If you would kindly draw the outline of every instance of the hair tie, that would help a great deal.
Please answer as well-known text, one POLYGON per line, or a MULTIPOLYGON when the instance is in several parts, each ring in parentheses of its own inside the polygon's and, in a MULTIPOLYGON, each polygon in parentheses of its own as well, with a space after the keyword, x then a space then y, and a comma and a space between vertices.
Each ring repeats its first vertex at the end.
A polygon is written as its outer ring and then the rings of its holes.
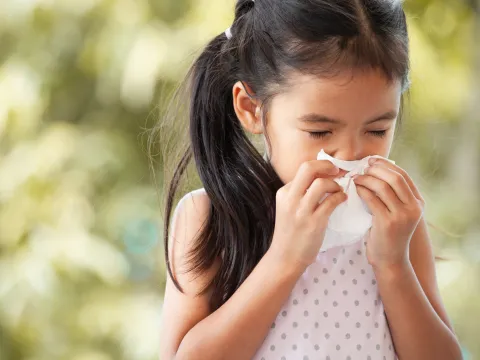
MULTIPOLYGON (((227 38, 227 39, 231 39, 232 37, 231 27, 230 27, 225 30, 225 34, 227 38)), ((254 0, 250 0, 254 3, 256 1, 254 0)))

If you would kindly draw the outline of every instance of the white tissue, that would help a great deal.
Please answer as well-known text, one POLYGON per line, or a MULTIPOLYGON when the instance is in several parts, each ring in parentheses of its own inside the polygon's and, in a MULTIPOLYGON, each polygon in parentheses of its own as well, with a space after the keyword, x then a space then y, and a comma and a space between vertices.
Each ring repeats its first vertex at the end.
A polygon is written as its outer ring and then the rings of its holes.
MULTIPOLYGON (((317 157, 317 160, 328 160, 341 169, 349 171, 344 177, 334 179, 344 190, 348 194, 348 199, 337 207, 330 216, 323 243, 320 252, 323 252, 331 248, 339 246, 345 246, 361 240, 372 225, 372 216, 370 210, 357 193, 356 186, 351 177, 357 174, 363 175, 365 169, 369 166, 368 162, 370 158, 384 158, 377 155, 369 156, 357 161, 347 161, 336 159, 325 153, 322 148, 317 157)), ((393 160, 385 159, 394 164, 393 160)))

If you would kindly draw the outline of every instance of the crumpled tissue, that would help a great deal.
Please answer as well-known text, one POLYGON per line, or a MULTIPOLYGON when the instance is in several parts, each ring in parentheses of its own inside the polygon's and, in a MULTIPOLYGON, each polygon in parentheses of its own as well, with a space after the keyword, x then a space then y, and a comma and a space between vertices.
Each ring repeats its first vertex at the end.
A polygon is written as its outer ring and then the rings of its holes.
POLYGON ((368 162, 370 158, 379 158, 384 159, 394 164, 395 162, 377 155, 369 156, 360 160, 352 161, 345 161, 334 158, 329 155, 322 149, 318 154, 317 160, 328 160, 341 169, 348 171, 343 177, 334 179, 344 190, 348 194, 348 199, 337 207, 330 216, 323 243, 320 252, 324 252, 335 247, 349 245, 361 240, 372 225, 372 215, 366 204, 358 195, 355 184, 352 178, 355 174, 363 175, 365 170, 369 166, 368 162))

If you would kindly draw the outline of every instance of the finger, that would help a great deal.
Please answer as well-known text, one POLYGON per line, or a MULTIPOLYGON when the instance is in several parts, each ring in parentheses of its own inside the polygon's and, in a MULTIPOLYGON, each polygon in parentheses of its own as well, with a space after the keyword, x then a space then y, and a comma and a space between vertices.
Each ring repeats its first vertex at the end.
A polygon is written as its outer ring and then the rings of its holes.
POLYGON ((323 201, 321 203, 314 212, 314 216, 315 216, 324 221, 328 219, 331 215, 334 210, 342 203, 347 200, 347 195, 342 191, 340 191, 330 195, 323 201))
POLYGON ((370 165, 377 164, 379 164, 399 173, 403 176, 415 197, 420 200, 424 201, 424 200, 419 190, 407 172, 403 169, 397 165, 390 162, 384 159, 376 158, 372 158, 369 162, 370 165))
POLYGON ((338 173, 339 169, 329 161, 323 160, 315 160, 309 161, 303 163, 298 170, 296 175, 292 182, 290 195, 297 199, 301 199, 316 178, 328 175, 335 175, 338 173))
POLYGON ((301 201, 300 206, 306 212, 309 214, 313 213, 319 205, 322 200, 327 193, 335 193, 339 191, 343 191, 342 187, 334 181, 330 179, 316 178, 301 201))
POLYGON ((381 216, 381 215, 389 212, 386 206, 372 191, 361 185, 357 185, 356 187, 359 197, 364 200, 370 210, 374 216, 381 216))
POLYGON ((383 165, 377 163, 367 169, 365 173, 371 176, 373 176, 389 184, 394 191, 398 198, 405 204, 409 204, 416 203, 417 200, 411 190, 410 187, 404 177, 399 173, 394 170, 383 165))
POLYGON ((388 183, 375 177, 368 175, 361 175, 354 178, 355 185, 361 185, 370 190, 380 198, 386 206, 390 212, 394 212, 398 209, 404 206, 391 187, 388 183))

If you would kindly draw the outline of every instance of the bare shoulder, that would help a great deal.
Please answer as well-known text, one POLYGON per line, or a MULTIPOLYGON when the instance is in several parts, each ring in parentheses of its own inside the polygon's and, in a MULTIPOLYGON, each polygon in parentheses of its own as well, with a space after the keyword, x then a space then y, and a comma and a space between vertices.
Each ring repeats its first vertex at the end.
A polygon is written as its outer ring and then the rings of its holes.
POLYGON ((220 260, 216 262, 203 274, 186 273, 189 252, 196 243, 199 234, 208 218, 210 203, 208 196, 203 189, 198 189, 187 194, 181 199, 175 209, 171 223, 169 251, 170 265, 175 278, 182 288, 183 293, 179 291, 168 274, 165 289, 164 303, 162 309, 162 335, 161 358, 169 359, 174 357, 185 335, 199 322, 210 315, 209 301, 211 294, 211 290, 198 297, 198 293, 211 281, 218 271, 220 260))
POLYGON ((210 276, 204 276, 201 282, 197 281, 192 283, 193 279, 197 274, 185 274, 187 263, 189 253, 196 244, 200 233, 207 221, 210 207, 210 201, 208 196, 203 188, 189 192, 181 199, 176 207, 172 218, 169 251, 169 255, 171 268, 176 280, 180 282, 183 288, 185 286, 188 292, 201 290, 197 286, 203 286, 205 281, 210 280, 210 276))

